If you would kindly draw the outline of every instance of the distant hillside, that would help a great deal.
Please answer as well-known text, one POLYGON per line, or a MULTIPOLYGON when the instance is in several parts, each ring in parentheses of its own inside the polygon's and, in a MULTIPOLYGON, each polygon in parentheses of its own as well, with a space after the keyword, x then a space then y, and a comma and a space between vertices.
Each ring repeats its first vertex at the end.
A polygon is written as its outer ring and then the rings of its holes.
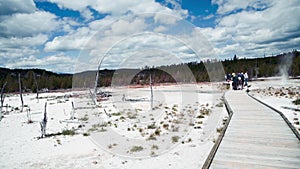
MULTIPOLYGON (((156 68, 134 69, 109 70, 105 69, 100 71, 99 76, 98 86, 125 85, 131 84, 135 85, 149 84, 151 74, 153 84, 154 83, 192 82, 190 81, 194 79, 198 82, 210 81, 208 74, 205 67, 206 64, 214 64, 214 61, 208 61, 204 63, 200 62, 201 63, 193 62, 185 64, 161 66, 156 68), (188 74, 187 67, 192 73, 193 74, 188 74)), ((0 83, 1 87, 7 81, 7 85, 4 92, 11 92, 18 91, 18 74, 20 73, 23 89, 23 90, 35 92, 36 88, 34 77, 35 76, 38 83, 39 89, 46 88, 50 90, 72 88, 72 84, 75 87, 90 87, 94 86, 96 74, 96 71, 88 71, 75 74, 73 79, 73 74, 59 74, 44 70, 38 69, 12 69, 0 68, 0 83)), ((300 55, 298 51, 294 50, 294 51, 275 56, 251 59, 243 58, 245 59, 240 59, 236 56, 229 60, 222 61, 225 73, 240 72, 248 72, 250 79, 254 77, 265 77, 278 76, 285 72, 290 76, 300 76, 300 55)), ((222 80, 224 76, 216 78, 222 80)))
POLYGON ((6 92, 12 92, 17 91, 19 90, 18 79, 18 75, 20 74, 22 86, 22 89, 26 91, 36 91, 36 86, 34 78, 37 80, 38 84, 38 88, 41 89, 46 88, 50 90, 71 88, 72 86, 72 75, 70 74, 59 74, 44 70, 40 69, 14 69, 0 68, 0 83, 1 87, 7 81, 7 85, 5 89, 6 92))

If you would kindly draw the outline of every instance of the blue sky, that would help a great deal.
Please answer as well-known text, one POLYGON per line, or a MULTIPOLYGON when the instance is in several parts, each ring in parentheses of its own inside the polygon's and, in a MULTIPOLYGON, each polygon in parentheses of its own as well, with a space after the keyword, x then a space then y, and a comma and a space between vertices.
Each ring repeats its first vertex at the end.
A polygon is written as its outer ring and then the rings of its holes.
POLYGON ((102 68, 113 68, 145 66, 145 62, 152 57, 151 64, 158 65, 202 60, 215 58, 219 59, 232 58, 235 54, 239 57, 261 57, 290 51, 294 49, 299 49, 300 41, 300 23, 296 22, 300 15, 300 1, 296 0, 283 1, 279 0, 250 0, 244 1, 236 0, 124 0, 16 0, 12 1, 0 1, 0 67, 15 68, 40 68, 58 72, 65 72, 69 73, 97 68, 101 59, 103 58, 102 68))

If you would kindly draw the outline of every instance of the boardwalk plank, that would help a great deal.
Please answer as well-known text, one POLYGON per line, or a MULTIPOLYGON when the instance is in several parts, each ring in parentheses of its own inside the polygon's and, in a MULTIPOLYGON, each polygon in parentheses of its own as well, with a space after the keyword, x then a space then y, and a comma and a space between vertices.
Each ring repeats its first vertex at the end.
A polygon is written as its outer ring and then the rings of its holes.
POLYGON ((219 169, 224 168, 300 168, 300 142, 279 114, 249 97, 244 91, 230 91, 226 93, 225 97, 233 112, 232 118, 221 143, 217 151, 210 167, 219 169))

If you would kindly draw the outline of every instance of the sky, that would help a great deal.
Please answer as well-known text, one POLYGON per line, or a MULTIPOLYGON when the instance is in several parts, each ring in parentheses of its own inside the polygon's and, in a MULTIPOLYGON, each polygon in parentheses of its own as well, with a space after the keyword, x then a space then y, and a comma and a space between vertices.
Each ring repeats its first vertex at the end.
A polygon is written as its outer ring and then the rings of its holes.
POLYGON ((299 49, 300 43, 300 0, 294 0, 167 0, 0 0, 0 67, 11 68, 39 68, 62 73, 70 73, 82 71, 108 68, 112 69, 123 68, 141 68, 147 65, 151 66, 183 63, 211 59, 215 58, 220 60, 232 58, 236 55, 241 58, 251 58, 269 56, 299 49))

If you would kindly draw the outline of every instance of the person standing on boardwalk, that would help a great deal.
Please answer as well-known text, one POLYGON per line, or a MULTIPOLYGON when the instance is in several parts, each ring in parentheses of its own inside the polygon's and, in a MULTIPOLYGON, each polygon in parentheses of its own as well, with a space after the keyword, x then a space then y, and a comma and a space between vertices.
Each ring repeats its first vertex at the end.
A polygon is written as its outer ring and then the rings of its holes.
POLYGON ((247 70, 244 75, 245 82, 245 86, 248 87, 248 77, 249 79, 247 72, 247 70))
POLYGON ((241 75, 241 83, 242 81, 241 87, 242 85, 241 89, 245 88, 244 87, 244 82, 245 78, 244 77, 244 73, 242 71, 240 77, 241 75))
POLYGON ((233 90, 237 90, 238 80, 238 78, 235 73, 232 73, 232 82, 233 80, 232 84, 233 90))

